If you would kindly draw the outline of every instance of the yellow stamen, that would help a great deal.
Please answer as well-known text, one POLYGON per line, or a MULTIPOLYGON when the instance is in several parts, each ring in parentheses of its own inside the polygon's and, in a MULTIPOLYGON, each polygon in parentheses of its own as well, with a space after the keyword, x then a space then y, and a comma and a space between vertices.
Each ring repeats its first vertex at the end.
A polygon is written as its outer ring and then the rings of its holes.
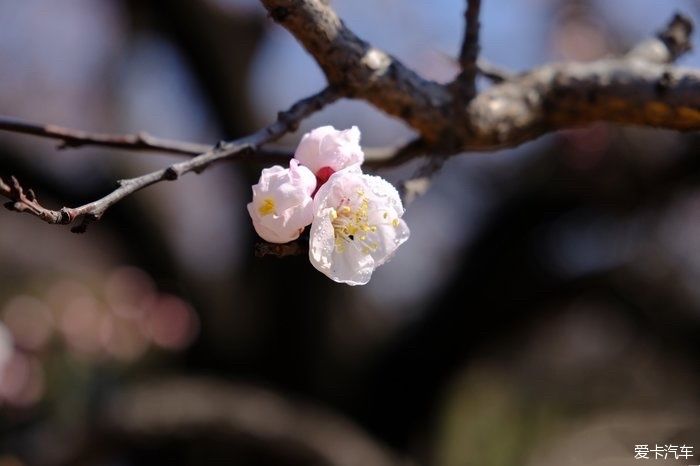
POLYGON ((341 206, 336 210, 331 210, 331 220, 334 230, 336 250, 340 253, 343 253, 348 245, 355 244, 359 247, 362 247, 361 251, 366 254, 377 249, 373 243, 367 244, 367 233, 376 233, 377 227, 368 223, 369 213, 369 202, 362 192, 357 192, 360 196, 360 201, 358 205, 354 206, 345 205, 341 206))
POLYGON ((275 203, 273 198, 268 198, 264 199, 258 210, 261 215, 264 216, 276 213, 275 211, 276 207, 275 203))

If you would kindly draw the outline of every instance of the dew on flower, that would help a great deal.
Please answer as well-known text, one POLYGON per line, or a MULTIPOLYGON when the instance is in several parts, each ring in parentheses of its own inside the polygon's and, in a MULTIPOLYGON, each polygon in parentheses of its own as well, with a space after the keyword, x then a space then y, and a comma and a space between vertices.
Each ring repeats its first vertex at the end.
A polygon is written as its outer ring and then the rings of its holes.
POLYGON ((367 283, 374 269, 389 260, 396 250, 409 237, 409 229, 401 217, 404 211, 398 192, 391 184, 379 177, 362 174, 360 166, 365 157, 359 144, 361 134, 356 126, 342 132, 329 125, 312 130, 303 136, 288 169, 276 166, 263 170, 259 183, 253 186, 253 200, 248 206, 255 230, 265 240, 274 243, 286 243, 298 238, 307 225, 311 224, 310 235, 309 258, 314 267, 335 281, 355 285, 367 283))
POLYGON ((409 229, 400 217, 404 212, 398 193, 392 185, 379 177, 362 174, 358 167, 338 172, 331 177, 326 185, 320 188, 315 198, 315 217, 311 227, 309 255, 312 265, 335 281, 355 285, 367 283, 374 269, 389 260, 399 246, 408 239, 409 229))

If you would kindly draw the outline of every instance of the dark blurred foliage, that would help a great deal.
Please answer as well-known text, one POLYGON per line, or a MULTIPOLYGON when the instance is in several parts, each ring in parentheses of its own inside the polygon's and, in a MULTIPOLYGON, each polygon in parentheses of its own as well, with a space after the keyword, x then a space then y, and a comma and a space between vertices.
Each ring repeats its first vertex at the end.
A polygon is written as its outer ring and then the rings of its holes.
MULTIPOLYGON (((314 270, 305 257, 256 258, 255 238, 244 208, 260 167, 230 164, 131 196, 82 236, 11 213, 2 214, 0 237, 0 340, 14 342, 0 347, 0 465, 45 465, 334 464, 330 458, 359 452, 374 451, 355 437, 422 465, 633 464, 635 444, 685 444, 700 449, 700 291, 700 166, 698 137, 659 131, 599 125, 552 135, 511 152, 457 156, 435 177, 430 191, 410 205, 406 216, 414 236, 365 289, 336 285, 314 270)), ((63 15, 53 2, 34 0, 22 6, 0 1, 0 23, 14 23, 0 49, 2 112, 41 121, 112 132, 147 130, 162 136, 208 141, 239 136, 259 126, 269 108, 284 108, 289 102, 256 102, 251 81, 260 75, 259 55, 268 56, 277 31, 254 2, 175 0, 73 1, 63 15), (80 46, 80 59, 59 53, 80 46)), ((166 163, 169 158, 92 149, 56 152, 50 143, 4 134, 0 140, 0 173, 16 175, 51 205, 75 205, 101 196, 120 177, 166 163)), ((543 46, 542 57, 587 60, 618 52, 642 38, 617 27, 619 18, 594 1, 528 0, 532 7, 547 13, 545 26, 532 41, 543 46)), ((383 129, 397 139, 407 132, 368 108, 349 105, 314 122, 368 126, 369 143, 387 143, 375 135, 383 129)), ((439 78, 455 71, 449 59, 409 56, 439 78)), ((659 27, 672 12, 671 6, 656 2, 659 27)), ((284 69, 275 69, 273 78, 294 89, 284 69)), ((417 166, 382 174, 399 181, 417 166)), ((364 11, 350 18, 362 28, 364 11)), ((377 5, 386 12, 395 6, 388 0, 377 5)), ((337 2, 352 13, 352 2, 337 2)))

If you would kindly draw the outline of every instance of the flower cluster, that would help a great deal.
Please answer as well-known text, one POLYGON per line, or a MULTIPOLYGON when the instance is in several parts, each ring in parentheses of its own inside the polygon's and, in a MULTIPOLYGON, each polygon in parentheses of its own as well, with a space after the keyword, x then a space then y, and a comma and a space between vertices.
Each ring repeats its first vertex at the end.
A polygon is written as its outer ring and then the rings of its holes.
POLYGON ((271 243, 286 243, 297 239, 310 224, 309 257, 315 268, 337 282, 353 285, 367 284, 375 268, 388 261, 400 245, 408 239, 410 231, 402 217, 404 210, 399 194, 391 184, 382 178, 362 173, 361 166, 364 160, 364 154, 360 146, 360 131, 356 126, 340 132, 331 126, 324 126, 313 130, 302 137, 288 168, 274 166, 263 170, 258 184, 253 186, 253 200, 247 206, 255 229, 259 236, 271 243))

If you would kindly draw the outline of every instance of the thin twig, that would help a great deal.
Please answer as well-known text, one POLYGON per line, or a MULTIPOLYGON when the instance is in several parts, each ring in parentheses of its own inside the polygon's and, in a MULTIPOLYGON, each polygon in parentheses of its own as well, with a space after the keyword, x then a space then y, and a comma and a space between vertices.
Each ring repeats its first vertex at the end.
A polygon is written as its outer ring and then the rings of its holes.
MULTIPOLYGON (((58 149, 69 149, 90 146, 105 147, 140 152, 159 152, 180 155, 196 156, 212 149, 212 145, 167 139, 154 136, 146 132, 139 132, 135 134, 112 134, 86 131, 52 124, 45 124, 32 122, 8 116, 0 116, 0 131, 31 135, 60 141, 58 149)), ((287 159, 291 156, 290 151, 272 148, 259 148, 254 151, 256 156, 262 163, 276 163, 287 159)))
POLYGON ((264 257, 269 256, 279 258, 283 258, 293 256, 300 256, 308 253, 308 242, 298 241, 294 241, 288 243, 280 244, 264 242, 258 242, 255 246, 255 257, 264 257))
MULTIPOLYGON (((41 124, 12 117, 0 116, 0 131, 32 135, 44 138, 61 140, 59 149, 74 148, 89 146, 108 147, 131 151, 150 151, 195 156, 211 150, 214 146, 205 144, 159 138, 144 132, 133 134, 113 134, 89 132, 79 129, 73 129, 51 124, 41 124)), ((279 163, 284 164, 294 155, 293 150, 285 147, 265 146, 248 152, 255 155, 246 161, 251 162, 257 162, 263 164, 279 163)), ((385 161, 393 156, 399 149, 390 147, 365 148, 367 166, 375 168, 382 166, 385 161)))
POLYGON ((365 160, 363 167, 373 170, 391 168, 399 166, 415 158, 435 153, 437 150, 426 144, 424 140, 418 138, 398 147, 376 148, 372 148, 365 151, 365 160))
POLYGON ((477 65, 478 73, 480 74, 494 83, 500 83, 512 79, 515 75, 511 72, 505 69, 491 63, 483 59, 479 58, 477 61, 477 65))
POLYGON ((480 49, 479 40, 479 32, 480 26, 479 17, 481 0, 467 0, 467 8, 464 13, 465 21, 465 31, 459 58, 460 66, 462 70, 457 80, 458 84, 458 90, 464 99, 469 100, 476 94, 476 77, 478 73, 477 61, 480 49))
POLYGON ((414 201, 425 194, 431 186, 433 178, 442 168, 449 156, 443 155, 436 155, 429 158, 407 179, 403 180, 400 184, 399 191, 405 207, 414 201))
POLYGON ((63 127, 51 124, 39 124, 12 117, 0 116, 0 130, 60 140, 59 148, 76 148, 86 146, 98 146, 139 151, 155 151, 178 154, 191 155, 196 155, 206 152, 211 149, 210 145, 165 139, 156 137, 144 132, 122 135, 91 132, 63 127))
POLYGON ((671 62, 675 60, 692 49, 692 45, 689 40, 689 38, 693 31, 694 27, 692 20, 687 16, 680 13, 676 13, 667 26, 657 33, 657 38, 664 43, 670 55, 667 61, 671 62))
POLYGON ((69 224, 81 216, 84 220, 71 230, 75 232, 83 232, 90 221, 98 220, 111 206, 139 190, 165 180, 175 180, 186 173, 193 171, 199 173, 212 164, 222 160, 235 158, 254 151, 263 144, 276 140, 288 132, 295 130, 301 120, 339 98, 341 96, 333 89, 329 87, 319 93, 295 103, 289 110, 279 113, 276 122, 246 137, 227 143, 220 143, 216 147, 193 158, 141 176, 119 181, 119 188, 99 200, 74 208, 65 207, 59 210, 52 210, 42 207, 31 190, 24 190, 13 177, 11 186, 4 182, 0 183, 0 193, 12 201, 5 206, 11 210, 29 213, 50 224, 69 224))

